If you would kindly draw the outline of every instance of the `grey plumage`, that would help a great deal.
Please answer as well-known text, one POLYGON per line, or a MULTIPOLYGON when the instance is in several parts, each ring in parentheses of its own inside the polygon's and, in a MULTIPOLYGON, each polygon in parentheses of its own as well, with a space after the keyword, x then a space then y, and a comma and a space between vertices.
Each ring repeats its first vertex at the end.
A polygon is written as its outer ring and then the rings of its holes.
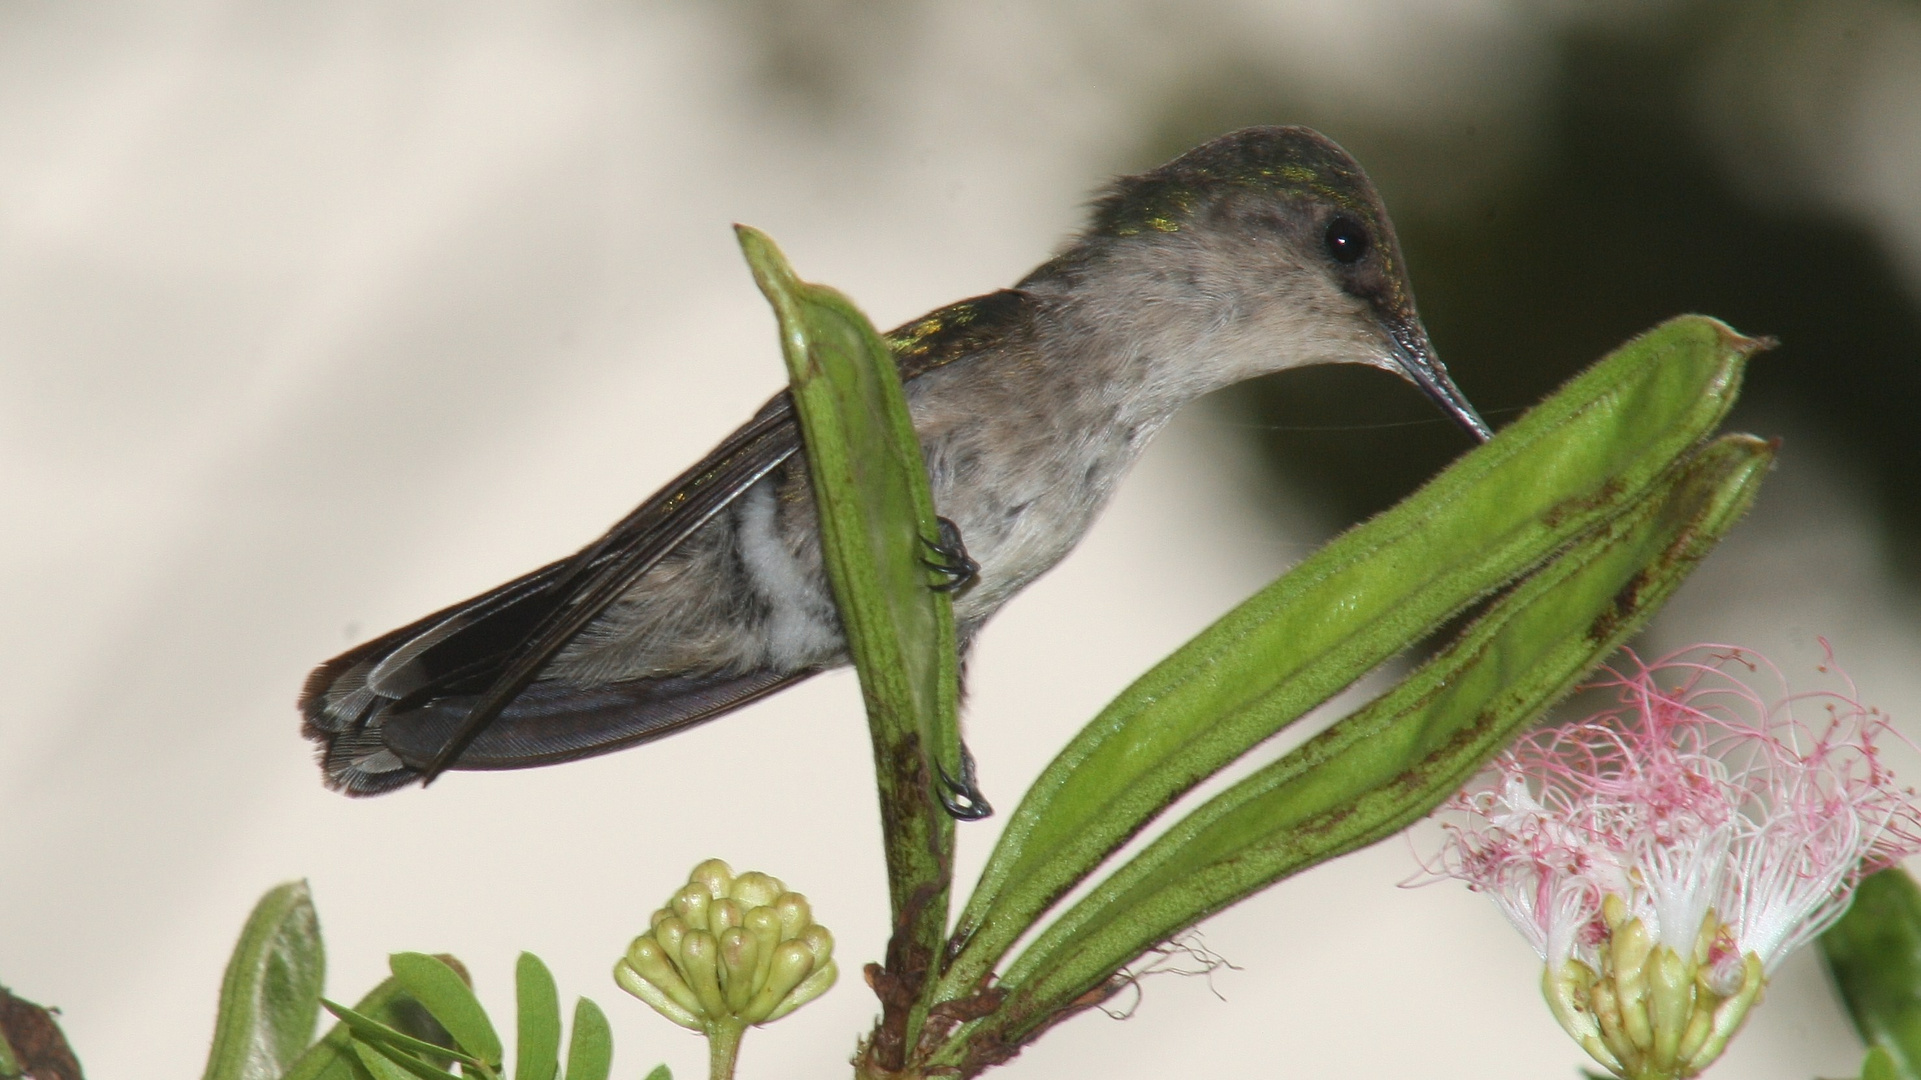
MULTIPOLYGON (((1379 365, 1413 380, 1481 438, 1487 431, 1429 352, 1385 212, 1361 169, 1331 141, 1302 128, 1257 128, 1222 137, 1146 175, 1121 179, 1096 205, 1092 226, 1015 287, 941 309, 887 335, 901 369, 939 512, 957 525, 980 575, 954 598, 963 643, 1004 603, 1073 548, 1148 441, 1182 405, 1208 392, 1266 372, 1310 364, 1348 362, 1379 365)), ((483 721, 453 768, 508 768, 565 760, 640 742, 721 713, 847 659, 822 568, 812 498, 784 394, 717 450, 583 552, 348 652, 316 670, 301 699, 308 735, 320 742, 327 782, 355 795, 385 791, 418 777, 464 726, 483 721)))

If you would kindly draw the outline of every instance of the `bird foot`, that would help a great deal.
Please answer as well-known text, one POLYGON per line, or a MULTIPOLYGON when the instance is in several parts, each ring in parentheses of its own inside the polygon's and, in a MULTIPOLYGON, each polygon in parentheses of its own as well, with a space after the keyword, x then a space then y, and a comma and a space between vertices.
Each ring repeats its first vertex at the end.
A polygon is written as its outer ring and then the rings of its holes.
POLYGON ((960 777, 949 776, 943 767, 936 766, 939 777, 937 796, 944 810, 954 819, 964 821, 980 820, 993 815, 993 809, 978 788, 973 756, 964 745, 960 747, 960 777))
POLYGON ((978 580, 980 565, 967 554, 959 528, 947 517, 937 517, 939 536, 938 541, 923 540, 930 554, 922 558, 923 565, 947 577, 946 581, 929 586, 939 592, 956 592, 969 586, 978 580))

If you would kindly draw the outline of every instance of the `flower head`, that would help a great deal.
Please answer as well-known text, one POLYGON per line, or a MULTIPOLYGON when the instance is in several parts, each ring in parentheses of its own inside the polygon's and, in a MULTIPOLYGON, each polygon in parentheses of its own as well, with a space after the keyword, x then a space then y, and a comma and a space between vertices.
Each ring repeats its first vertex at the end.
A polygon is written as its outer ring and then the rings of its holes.
POLYGON ((770 1023, 824 993, 836 980, 832 934, 814 922, 808 901, 771 876, 753 871, 735 875, 723 861, 714 858, 694 867, 687 884, 652 916, 650 930, 636 938, 614 969, 615 982, 675 1023, 711 1034, 731 1028, 735 1040, 742 1025, 770 1023))
POLYGON ((1569 726, 1537 729, 1495 760, 1490 785, 1466 790, 1448 804, 1447 841, 1430 873, 1460 879, 1491 898, 1545 960, 1544 991, 1558 1019, 1597 1061, 1630 1080, 1693 1076, 1719 1056, 1779 961, 1841 916, 1862 873, 1921 849, 1921 825, 1908 790, 1897 788, 1875 745, 1892 730, 1886 715, 1858 704, 1844 676, 1842 690, 1786 695, 1771 705, 1734 674, 1781 676, 1771 666, 1736 648, 1702 646, 1648 665, 1629 655, 1632 668, 1598 684, 1618 691, 1620 706, 1569 726))

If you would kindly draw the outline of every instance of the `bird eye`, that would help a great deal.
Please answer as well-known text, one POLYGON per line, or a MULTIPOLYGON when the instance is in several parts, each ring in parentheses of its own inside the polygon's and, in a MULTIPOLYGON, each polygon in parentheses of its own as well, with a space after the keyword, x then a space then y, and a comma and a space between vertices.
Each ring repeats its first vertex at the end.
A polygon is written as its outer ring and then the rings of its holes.
POLYGON ((1336 215, 1328 225, 1324 238, 1325 247, 1329 256, 1335 261, 1342 264, 1351 264, 1364 257, 1370 245, 1370 238, 1365 228, 1361 223, 1346 215, 1336 215))

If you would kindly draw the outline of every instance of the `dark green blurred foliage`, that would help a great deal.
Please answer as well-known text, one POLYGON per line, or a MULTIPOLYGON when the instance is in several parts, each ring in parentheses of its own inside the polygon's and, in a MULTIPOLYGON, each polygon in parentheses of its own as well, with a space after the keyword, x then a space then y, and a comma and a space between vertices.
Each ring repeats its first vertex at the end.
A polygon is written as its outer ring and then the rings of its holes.
POLYGON ((1897 866, 1880 871, 1862 880, 1848 913, 1820 937, 1821 953, 1845 1007, 1865 1043, 1887 1050, 1896 1075, 1905 1079, 1921 1075, 1921 1007, 1921 890, 1904 870, 1897 866))
MULTIPOLYGON (((1313 103, 1311 88, 1284 86, 1239 67, 1192 88, 1155 128, 1138 161, 1157 161, 1221 130, 1256 123, 1308 123, 1342 141, 1369 167, 1394 215, 1426 322, 1455 379, 1497 427, 1583 364, 1646 326, 1683 311, 1711 312, 1748 332, 1775 335, 1783 346, 1754 366, 1736 427, 1815 429, 1870 478, 1892 536, 1910 535, 1921 520, 1921 445, 1911 434, 1921 410, 1921 307, 1905 292, 1886 253, 1866 231, 1828 212, 1761 205, 1729 177, 1700 121, 1704 71, 1742 9, 1720 2, 1677 6, 1659 18, 1561 31, 1538 95, 1522 113, 1492 114, 1487 123, 1393 128, 1313 103)), ((1237 413, 1256 428, 1275 465, 1348 521, 1385 508, 1469 445, 1416 391, 1373 369, 1324 367, 1279 375, 1231 392, 1237 413)), ((1892 544, 1908 574, 1921 573, 1921 549, 1904 540, 1892 544)))

